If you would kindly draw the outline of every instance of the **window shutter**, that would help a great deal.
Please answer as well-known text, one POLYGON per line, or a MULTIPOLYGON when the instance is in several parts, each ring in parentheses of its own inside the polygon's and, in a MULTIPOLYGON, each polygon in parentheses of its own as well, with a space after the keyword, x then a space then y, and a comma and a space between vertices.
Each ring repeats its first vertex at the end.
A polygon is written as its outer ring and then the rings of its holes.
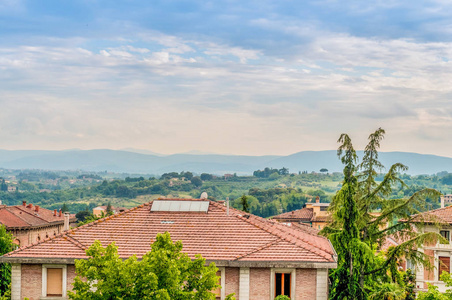
POLYGON ((62 296, 62 284, 63 280, 62 276, 63 270, 60 268, 47 268, 47 296, 62 296))
POLYGON ((438 278, 440 277, 443 271, 450 272, 450 257, 439 257, 439 269, 438 267, 439 273, 438 278))

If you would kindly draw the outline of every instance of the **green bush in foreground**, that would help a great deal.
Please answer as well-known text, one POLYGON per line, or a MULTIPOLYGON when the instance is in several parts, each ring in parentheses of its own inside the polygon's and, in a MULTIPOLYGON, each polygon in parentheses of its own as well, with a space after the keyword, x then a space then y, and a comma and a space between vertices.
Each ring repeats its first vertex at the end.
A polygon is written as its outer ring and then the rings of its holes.
MULTIPOLYGON (((186 300, 190 299, 197 300, 204 300, 215 299, 214 291, 218 286, 219 279, 216 275, 217 269, 214 263, 205 267, 205 260, 199 255, 192 261, 187 254, 181 252, 183 244, 179 241, 173 243, 169 233, 157 234, 156 240, 151 246, 152 250, 144 255, 140 261, 135 255, 125 260, 120 258, 114 243, 103 248, 98 240, 85 252, 90 257, 86 260, 76 260, 76 277, 73 286, 73 292, 68 292, 70 299, 79 300, 121 299, 125 300, 132 299, 186 300)), ((231 300, 235 298, 228 296, 231 300)))

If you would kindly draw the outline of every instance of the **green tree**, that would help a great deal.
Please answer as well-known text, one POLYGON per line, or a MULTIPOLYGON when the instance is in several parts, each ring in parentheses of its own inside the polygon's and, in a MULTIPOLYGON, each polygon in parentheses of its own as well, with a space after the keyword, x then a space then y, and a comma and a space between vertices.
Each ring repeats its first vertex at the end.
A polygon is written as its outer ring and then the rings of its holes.
POLYGON ((108 202, 106 209, 106 212, 107 216, 115 214, 113 212, 113 210, 111 204, 111 202, 108 202))
MULTIPOLYGON (((0 296, 6 293, 10 290, 11 276, 11 265, 6 263, 0 263, 0 296)), ((10 233, 6 231, 6 227, 0 224, 0 256, 7 253, 12 251, 14 248, 13 237, 10 233)))
POLYGON ((0 186, 0 191, 7 191, 8 189, 8 187, 5 181, 5 179, 2 179, 0 186))
POLYGON ((206 173, 202 173, 200 176, 201 180, 205 181, 210 180, 214 179, 213 178, 213 175, 206 173))
POLYGON ((249 207, 247 199, 247 196, 245 195, 241 195, 243 196, 239 199, 241 199, 242 211, 247 212, 245 213, 249 213, 249 207))
POLYGON ((62 205, 61 210, 63 213, 68 212, 69 212, 69 209, 66 203, 62 203, 64 204, 62 205))
POLYGON ((442 293, 438 291, 438 287, 427 283, 428 285, 428 291, 426 292, 419 292, 418 295, 417 299, 420 300, 451 300, 452 298, 452 278, 450 274, 446 272, 443 271, 443 272, 440 277, 441 281, 444 281, 449 289, 447 289, 445 293, 442 293))
POLYGON ((402 275, 398 270, 397 263, 400 258, 404 257, 418 264, 430 265, 428 257, 416 250, 426 242, 435 242, 440 236, 435 233, 424 233, 420 230, 413 230, 413 226, 423 226, 413 222, 413 216, 426 208, 426 197, 438 197, 440 193, 431 189, 424 189, 416 192, 411 196, 398 199, 388 199, 395 187, 405 187, 404 183, 398 176, 398 171, 403 171, 408 168, 401 164, 393 164, 380 183, 375 180, 384 166, 378 161, 378 151, 385 132, 380 128, 369 136, 369 142, 365 149, 362 162, 357 164, 358 159, 350 138, 347 134, 342 134, 338 141, 341 145, 338 150, 338 154, 344 166, 344 177, 341 190, 334 196, 330 208, 332 216, 332 223, 321 232, 330 238, 338 254, 338 268, 331 273, 332 287, 330 291, 332 299, 367 299, 370 295, 379 300, 393 292, 392 298, 400 291, 400 287, 404 287, 402 275), (385 252, 381 248, 385 241, 390 236, 404 241, 398 245, 390 248, 385 252), (383 285, 386 290, 377 296, 383 285), (372 213, 378 210, 377 217, 372 213), (400 218, 405 221, 399 223, 400 218), (379 255, 374 254, 379 251, 379 255))
POLYGON ((180 241, 173 243, 169 233, 157 234, 156 240, 151 246, 152 250, 144 255, 140 261, 135 255, 125 260, 121 259, 117 252, 117 248, 113 243, 103 248, 98 240, 85 252, 90 257, 86 260, 76 260, 76 267, 77 276, 74 281, 72 292, 67 292, 71 300, 94 299, 98 300, 107 299, 121 299, 126 300, 130 299, 189 300, 201 300, 216 299, 212 291, 217 288, 219 279, 216 275, 217 269, 214 263, 205 267, 205 260, 198 254, 193 261, 182 251, 182 245, 180 241))
POLYGON ((81 222, 86 221, 84 220, 92 215, 90 211, 86 210, 82 211, 81 211, 77 213, 76 214, 77 221, 81 222))
POLYGON ((191 179, 191 183, 196 187, 201 187, 203 183, 200 177, 196 176, 191 179))

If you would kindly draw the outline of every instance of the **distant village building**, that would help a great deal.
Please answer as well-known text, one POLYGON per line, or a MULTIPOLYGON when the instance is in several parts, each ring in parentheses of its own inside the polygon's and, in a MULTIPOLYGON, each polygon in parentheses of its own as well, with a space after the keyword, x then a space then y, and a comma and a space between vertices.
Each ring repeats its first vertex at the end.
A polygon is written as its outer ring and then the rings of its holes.
POLYGON ((306 203, 304 207, 301 209, 284 213, 279 215, 274 216, 270 219, 272 219, 279 222, 291 224, 292 223, 307 224, 314 228, 319 230, 324 228, 328 223, 330 219, 328 211, 329 203, 320 203, 320 199, 317 195, 315 203, 306 203))
POLYGON ((17 188, 16 186, 8 185, 7 191, 10 192, 16 192, 17 188))
POLYGON ((159 199, 104 219, 65 232, 44 241, 19 249, 0 257, 0 262, 12 263, 12 300, 20 300, 27 296, 31 300, 48 298, 52 294, 59 299, 66 299, 67 293, 71 288, 75 275, 74 260, 86 258, 85 250, 97 239, 105 246, 114 241, 118 249, 119 256, 125 259, 134 254, 139 258, 152 249, 150 246, 158 233, 169 232, 174 241, 179 240, 183 243, 183 251, 193 258, 199 253, 206 259, 207 263, 214 262, 219 269, 217 274, 220 278, 221 289, 216 290, 216 300, 224 300, 227 294, 235 293, 237 300, 272 300, 279 295, 287 295, 293 300, 328 300, 328 270, 337 267, 336 254, 329 240, 318 235, 316 230, 307 226, 289 226, 259 217, 231 208, 225 203, 216 202, 205 199, 159 199))
MULTIPOLYGON (((100 206, 93 208, 93 215, 95 215, 97 217, 106 216, 107 214, 107 206, 100 206)), ((114 214, 126 211, 127 209, 123 207, 115 207, 111 206, 112 211, 114 214)))
POLYGON ((451 205, 452 203, 452 194, 447 194, 449 195, 444 195, 440 197, 441 205, 442 207, 451 205))
POLYGON ((4 225, 7 231, 13 234, 14 238, 14 243, 20 246, 25 246, 57 235, 68 229, 71 225, 75 225, 76 221, 75 215, 64 214, 60 211, 55 210, 53 211, 43 208, 37 205, 28 204, 24 200, 22 205, 10 206, 0 205, 0 224, 4 225))

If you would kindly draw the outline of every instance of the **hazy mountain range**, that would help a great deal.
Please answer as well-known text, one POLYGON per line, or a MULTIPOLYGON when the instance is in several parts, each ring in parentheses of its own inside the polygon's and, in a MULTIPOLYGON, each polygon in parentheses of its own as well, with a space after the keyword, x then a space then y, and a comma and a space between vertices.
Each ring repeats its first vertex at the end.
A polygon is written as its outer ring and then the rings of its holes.
MULTIPOLYGON (((342 167, 335 150, 321 151, 304 151, 286 156, 252 156, 205 154, 184 154, 164 155, 145 150, 128 149, 124 150, 110 150, 106 149, 90 150, 71 149, 59 151, 31 150, 0 150, 0 168, 15 169, 75 170, 122 172, 126 173, 159 174, 175 171, 189 171, 199 173, 203 172, 222 175, 226 173, 251 174, 255 170, 262 169, 266 167, 278 168, 287 167, 290 172, 307 171, 318 171, 322 168, 326 168, 331 172, 341 171, 342 167)), ((401 162, 409 167, 408 174, 433 174, 443 171, 452 172, 452 158, 430 155, 402 152, 380 152, 380 160, 388 169, 392 163, 401 162)), ((358 155, 362 156, 362 151, 358 151, 358 155)))

